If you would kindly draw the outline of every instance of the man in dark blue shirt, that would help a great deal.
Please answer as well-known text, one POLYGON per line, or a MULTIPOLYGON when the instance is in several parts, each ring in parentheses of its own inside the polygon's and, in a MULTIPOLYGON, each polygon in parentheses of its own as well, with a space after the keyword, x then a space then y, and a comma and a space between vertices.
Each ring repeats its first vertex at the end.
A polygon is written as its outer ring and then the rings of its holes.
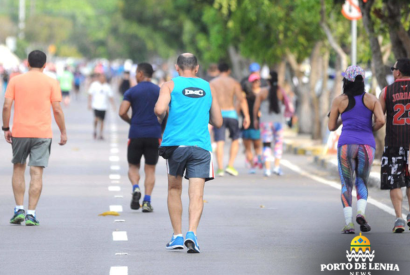
POLYGON ((160 87, 151 82, 151 78, 154 72, 152 66, 147 63, 140 63, 137 68, 136 75, 137 85, 125 92, 123 101, 120 107, 119 114, 122 119, 130 124, 128 148, 128 158, 129 168, 128 175, 133 187, 133 194, 131 204, 131 209, 138 210, 140 207, 141 192, 139 187, 140 173, 139 174, 141 158, 144 155, 145 163, 144 169, 145 173, 145 195, 143 201, 142 212, 152 212, 151 199, 151 194, 155 184, 155 170, 158 159, 158 148, 161 142, 161 136, 162 134, 161 127, 154 112, 154 108, 159 96, 160 87), (128 111, 130 107, 132 110, 132 117, 128 117, 128 111))

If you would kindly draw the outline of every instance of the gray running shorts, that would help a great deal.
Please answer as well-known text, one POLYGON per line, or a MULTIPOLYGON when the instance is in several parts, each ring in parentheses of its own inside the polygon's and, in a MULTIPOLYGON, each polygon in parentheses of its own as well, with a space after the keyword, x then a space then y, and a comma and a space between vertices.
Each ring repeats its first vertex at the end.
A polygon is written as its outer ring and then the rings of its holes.
POLYGON ((167 161, 167 169, 169 175, 178 176, 184 176, 185 173, 185 179, 194 178, 203 178, 207 181, 215 179, 214 178, 213 160, 212 153, 199 147, 193 146, 183 146, 177 148, 173 153, 171 157, 167 161))
POLYGON ((23 164, 26 163, 27 158, 30 154, 30 159, 28 165, 31 166, 43 167, 47 167, 50 154, 51 148, 52 139, 48 138, 18 138, 12 137, 12 144, 13 156, 12 163, 15 164, 19 163, 23 164))

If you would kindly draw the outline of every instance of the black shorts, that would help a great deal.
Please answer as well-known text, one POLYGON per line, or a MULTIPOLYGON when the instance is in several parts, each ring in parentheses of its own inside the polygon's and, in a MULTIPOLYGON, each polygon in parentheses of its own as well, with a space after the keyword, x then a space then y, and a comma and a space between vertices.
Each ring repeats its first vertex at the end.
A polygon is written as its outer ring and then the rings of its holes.
POLYGON ((399 188, 404 187, 410 187, 410 176, 408 170, 408 165, 407 161, 409 149, 408 148, 400 147, 391 147, 385 146, 382 158, 381 173, 381 190, 390 190, 399 188))
POLYGON ((94 109, 94 113, 95 117, 100 118, 102 120, 106 119, 105 118, 106 111, 104 110, 98 110, 94 109))
POLYGON ((127 156, 129 164, 139 165, 141 161, 141 157, 144 156, 145 164, 152 165, 156 165, 158 161, 159 156, 158 151, 159 146, 161 142, 161 139, 155 138, 136 138, 134 139, 130 139, 128 143, 128 149, 127 156))
POLYGON ((240 138, 240 132, 239 123, 238 119, 230 118, 223 118, 223 122, 222 126, 218 129, 219 128, 214 128, 214 138, 215 142, 221 141, 225 141, 225 132, 227 128, 229 131, 229 136, 232 140, 236 140, 240 138))
POLYGON ((62 91, 62 97, 66 97, 70 96, 70 91, 62 91))

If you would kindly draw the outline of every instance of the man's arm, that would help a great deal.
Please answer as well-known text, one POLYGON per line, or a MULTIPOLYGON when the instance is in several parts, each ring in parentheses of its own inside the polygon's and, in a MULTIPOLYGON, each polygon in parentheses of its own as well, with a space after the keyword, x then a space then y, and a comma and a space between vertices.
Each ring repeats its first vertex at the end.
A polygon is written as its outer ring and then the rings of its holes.
POLYGON ((129 101, 125 100, 123 100, 120 106, 119 111, 119 115, 121 118, 121 119, 130 124, 131 122, 131 120, 128 114, 129 109, 131 105, 131 103, 129 101))
MULTIPOLYGON (((10 119, 11 115, 11 110, 13 103, 14 100, 9 98, 5 98, 2 115, 3 121, 3 127, 8 128, 9 126, 10 119)), ((8 143, 12 143, 12 133, 9 129, 8 131, 4 131, 4 135, 6 140, 8 143)))
POLYGON ((171 102, 171 94, 174 85, 172 81, 163 84, 160 90, 160 92, 159 97, 155 106, 154 111, 158 118, 159 123, 161 124, 165 116, 169 106, 170 100, 171 102))
POLYGON ((216 99, 214 89, 211 85, 210 87, 212 96, 212 103, 210 111, 210 119, 209 123, 214 126, 214 127, 219 128, 222 126, 223 120, 221 112, 217 98, 216 99))
POLYGON ((379 96, 379 101, 382 108, 383 113, 386 114, 386 105, 385 101, 386 93, 386 89, 385 87, 379 96))
POLYGON ((244 115, 243 125, 246 130, 249 127, 250 123, 249 109, 248 106, 246 99, 242 91, 240 84, 236 82, 235 85, 234 90, 235 88, 235 94, 238 101, 240 105, 240 107, 244 115))
POLYGON ((265 100, 268 94, 268 90, 264 88, 263 88, 258 95, 257 95, 255 100, 253 112, 254 124, 255 129, 257 129, 259 128, 258 121, 258 115, 260 107, 262 101, 265 100))
POLYGON ((52 106, 55 120, 60 130, 61 135, 61 139, 59 145, 65 145, 67 142, 67 136, 65 124, 64 114, 59 102, 58 101, 54 101, 53 103, 52 101, 52 106))

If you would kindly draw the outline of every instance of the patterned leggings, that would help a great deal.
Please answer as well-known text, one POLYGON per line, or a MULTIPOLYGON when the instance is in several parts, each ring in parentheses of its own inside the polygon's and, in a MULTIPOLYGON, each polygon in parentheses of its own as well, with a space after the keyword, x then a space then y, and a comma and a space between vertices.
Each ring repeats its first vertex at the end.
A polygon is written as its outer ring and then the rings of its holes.
POLYGON ((264 161, 270 160, 272 156, 271 143, 274 142, 274 155, 275 159, 281 159, 283 151, 283 124, 276 122, 275 123, 271 122, 272 123, 261 123, 260 126, 262 138, 263 146, 263 157, 264 161))
POLYGON ((367 200, 368 195, 367 184, 371 168, 373 162, 375 149, 367 145, 359 145, 354 144, 350 145, 344 145, 338 148, 338 153, 339 173, 342 185, 341 194, 341 198, 343 207, 352 207, 353 174, 356 173, 356 178, 355 183, 357 194, 357 200, 362 199, 367 200))

